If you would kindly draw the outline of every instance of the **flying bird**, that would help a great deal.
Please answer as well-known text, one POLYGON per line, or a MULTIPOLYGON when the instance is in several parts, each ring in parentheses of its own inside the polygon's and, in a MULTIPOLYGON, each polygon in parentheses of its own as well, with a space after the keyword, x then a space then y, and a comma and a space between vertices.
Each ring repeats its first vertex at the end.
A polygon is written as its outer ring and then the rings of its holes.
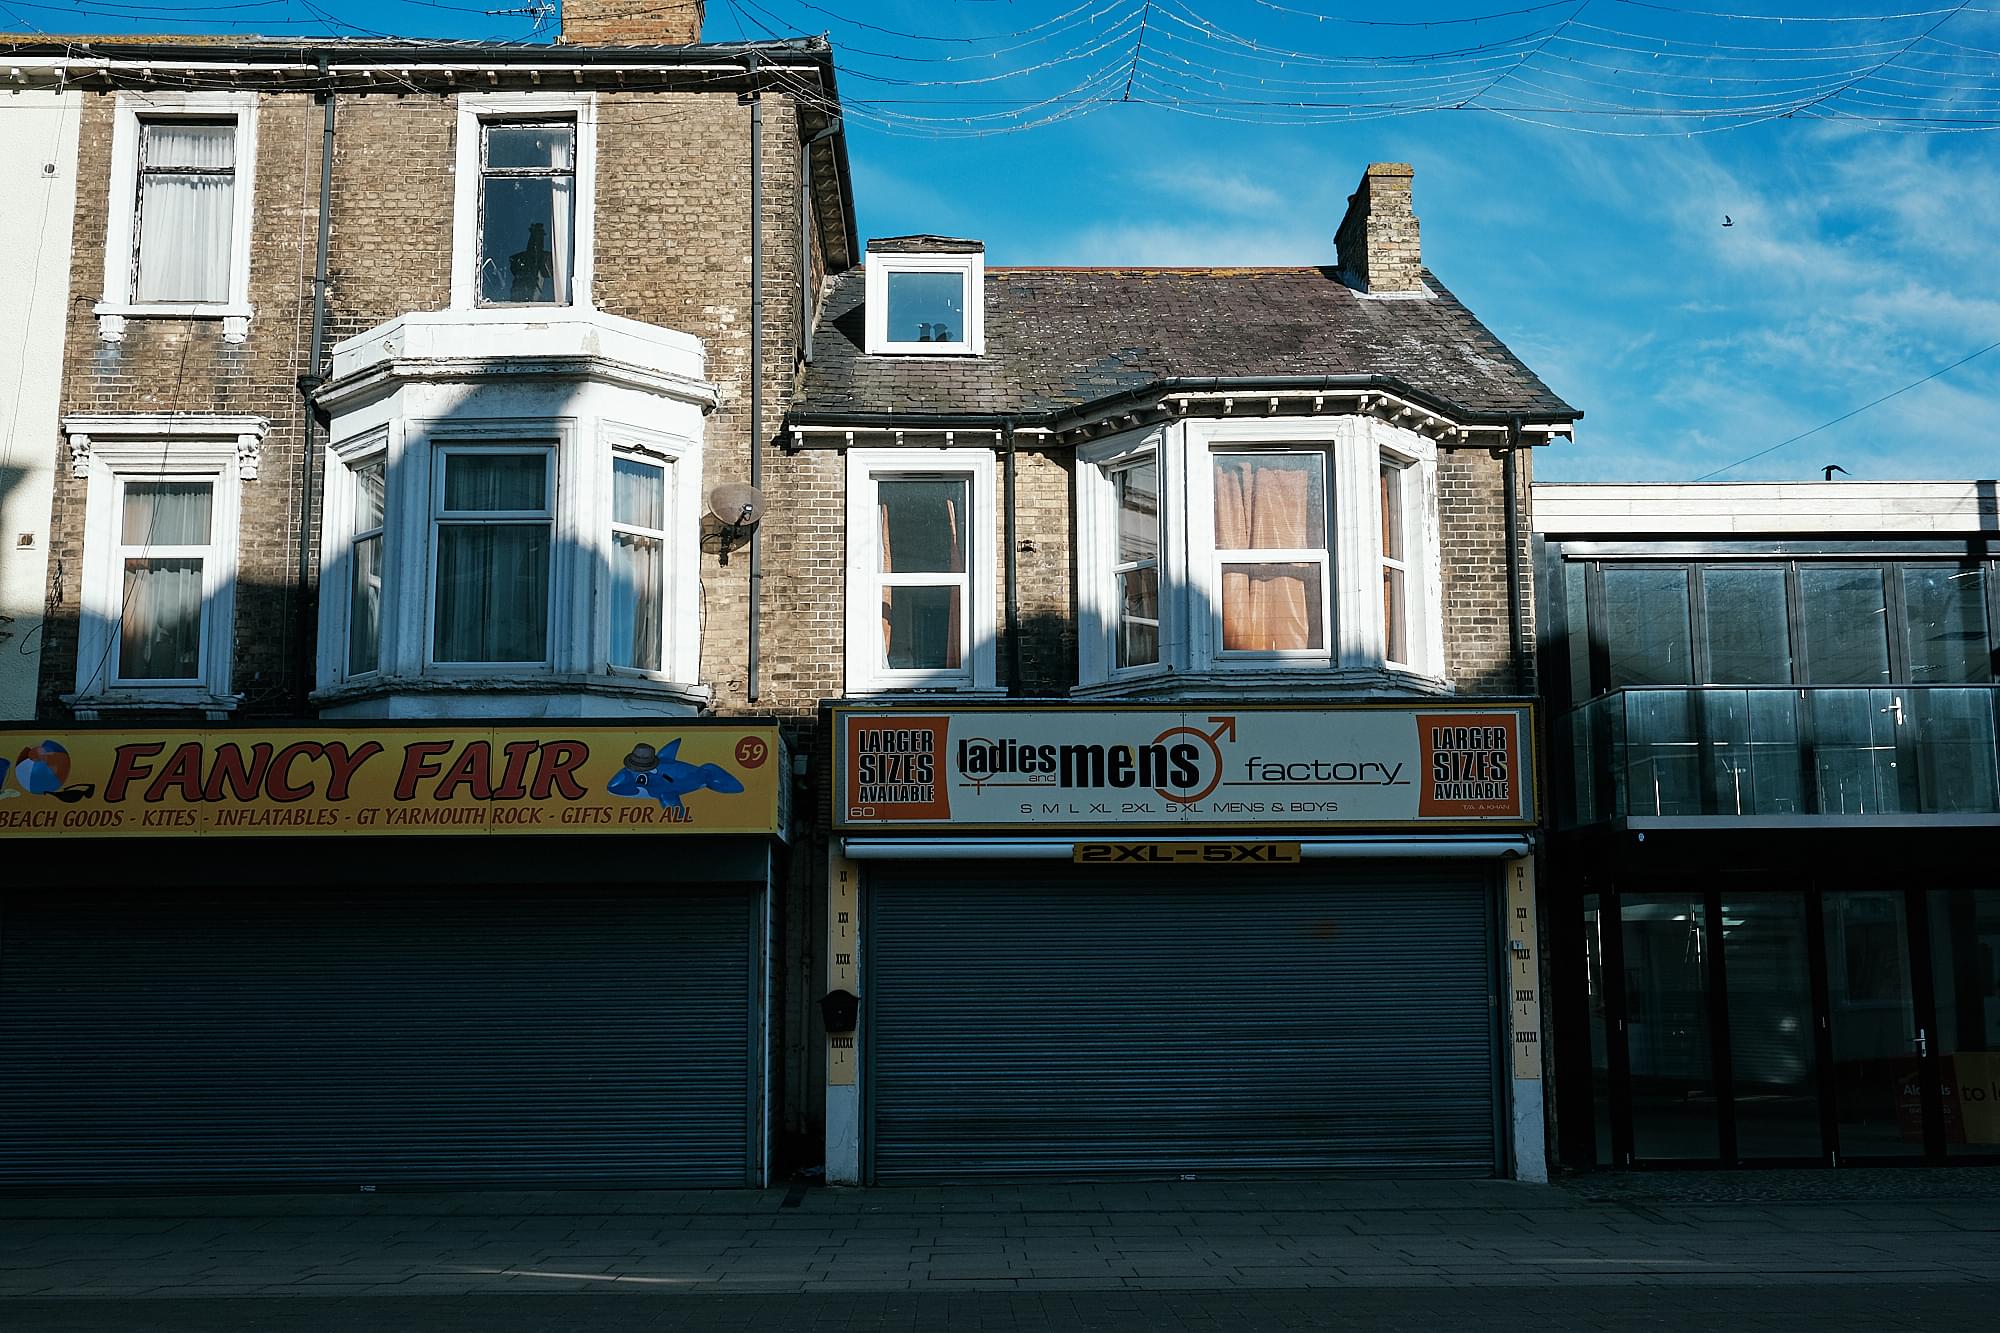
POLYGON ((1724 227, 1733 227, 1734 223, 1730 215, 1725 215, 1722 225, 1724 227))
POLYGON ((1824 479, 1830 482, 1833 478, 1833 474, 1837 472, 1845 475, 1849 475, 1846 469, 1837 464, 1829 464, 1822 467, 1824 479))

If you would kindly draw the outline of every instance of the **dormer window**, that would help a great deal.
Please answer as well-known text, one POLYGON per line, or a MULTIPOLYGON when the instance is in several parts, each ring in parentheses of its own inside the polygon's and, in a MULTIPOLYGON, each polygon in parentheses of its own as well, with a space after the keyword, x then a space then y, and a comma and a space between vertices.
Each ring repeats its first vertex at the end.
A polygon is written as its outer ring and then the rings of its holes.
POLYGON ((983 353, 983 245, 979 242, 936 237, 904 237, 870 242, 867 261, 866 348, 870 355, 978 355, 983 353))

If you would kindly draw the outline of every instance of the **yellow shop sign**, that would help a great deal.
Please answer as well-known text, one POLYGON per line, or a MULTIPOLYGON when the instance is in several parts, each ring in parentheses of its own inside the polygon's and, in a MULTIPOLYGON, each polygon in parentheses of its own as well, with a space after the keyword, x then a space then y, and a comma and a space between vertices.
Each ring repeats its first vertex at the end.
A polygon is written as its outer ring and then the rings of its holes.
POLYGON ((0 838, 206 834, 236 836, 341 834, 388 835, 675 833, 782 834, 780 799, 786 771, 778 730, 770 725, 683 724, 563 725, 446 730, 318 728, 276 730, 0 732, 0 838))

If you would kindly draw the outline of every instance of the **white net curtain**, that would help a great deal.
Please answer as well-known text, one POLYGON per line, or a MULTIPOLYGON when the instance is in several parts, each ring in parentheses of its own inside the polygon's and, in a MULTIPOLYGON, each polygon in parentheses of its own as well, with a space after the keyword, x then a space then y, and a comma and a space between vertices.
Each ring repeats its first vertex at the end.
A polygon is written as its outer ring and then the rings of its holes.
POLYGON ((185 680, 199 677, 205 562, 201 550, 209 543, 212 518, 212 486, 198 481, 135 482, 125 484, 121 516, 121 545, 125 548, 117 666, 118 677, 129 680, 185 680))
POLYGON ((138 210, 138 248, 134 300, 140 303, 225 303, 229 297, 235 193, 236 124, 162 121, 144 123, 141 128, 141 163, 138 210))

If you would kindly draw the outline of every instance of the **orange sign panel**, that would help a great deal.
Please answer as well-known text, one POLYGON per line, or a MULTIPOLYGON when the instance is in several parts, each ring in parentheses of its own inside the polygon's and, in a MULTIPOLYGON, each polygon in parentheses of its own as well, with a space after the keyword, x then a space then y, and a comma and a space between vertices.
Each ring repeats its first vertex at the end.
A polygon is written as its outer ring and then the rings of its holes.
POLYGON ((1419 787, 1418 815, 1422 818, 1480 817, 1513 815, 1521 808, 1520 748, 1518 734, 1519 715, 1512 712, 1472 713, 1421 713, 1416 717, 1424 776, 1419 787))

